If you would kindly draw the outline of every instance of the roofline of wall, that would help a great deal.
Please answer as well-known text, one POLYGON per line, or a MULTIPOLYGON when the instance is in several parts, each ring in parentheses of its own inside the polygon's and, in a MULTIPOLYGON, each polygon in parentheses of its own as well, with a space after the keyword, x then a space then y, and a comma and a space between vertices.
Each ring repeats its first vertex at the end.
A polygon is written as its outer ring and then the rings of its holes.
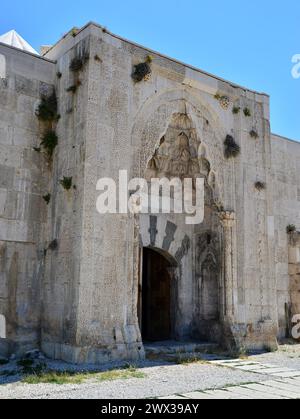
MULTIPOLYGON (((102 30, 105 29, 105 33, 111 36, 116 39, 120 40, 136 47, 143 49, 164 59, 166 59, 175 63, 183 66, 197 72, 209 77, 213 78, 218 81, 224 82, 234 88, 238 88, 249 92, 270 98, 271 97, 267 93, 261 92, 256 91, 242 86, 222 78, 193 66, 185 63, 179 60, 173 58, 161 53, 139 44, 122 37, 118 35, 114 34, 109 31, 104 27, 92 21, 91 21, 79 29, 77 35, 87 29, 88 27, 93 26, 102 30)), ((64 39, 68 36, 70 32, 69 32, 61 38, 57 43, 52 46, 49 50, 50 51, 64 39)))
POLYGON ((28 51, 23 50, 7 44, 3 43, 0 42, 0 47, 5 47, 9 49, 11 49, 20 53, 25 54, 38 59, 43 60, 50 63, 55 64, 56 62, 47 58, 46 57, 35 54, 28 51))
POLYGON ((300 147, 300 139, 299 141, 297 140, 288 138, 284 136, 273 133, 271 133, 271 138, 274 137, 287 141, 295 143, 299 145, 300 147))

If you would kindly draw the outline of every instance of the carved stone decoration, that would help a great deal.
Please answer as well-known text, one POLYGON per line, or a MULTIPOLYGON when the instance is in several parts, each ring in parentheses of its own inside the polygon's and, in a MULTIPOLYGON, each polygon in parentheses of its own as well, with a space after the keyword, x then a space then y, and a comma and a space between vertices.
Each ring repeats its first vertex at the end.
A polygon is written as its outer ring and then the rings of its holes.
POLYGON ((158 233, 157 226, 157 216, 152 216, 151 214, 150 219, 150 227, 148 231, 149 231, 150 235, 150 243, 152 247, 155 247, 156 241, 156 237, 158 233))
POLYGON ((220 104, 223 109, 226 110, 229 108, 230 102, 230 98, 226 96, 222 96, 219 101, 220 104))
POLYGON ((224 252, 223 256, 224 272, 224 282, 223 287, 225 291, 224 302, 224 313, 226 317, 229 321, 233 320, 235 309, 235 301, 236 299, 235 294, 237 291, 237 287, 235 275, 233 255, 234 250, 233 229, 236 220, 234 212, 230 211, 223 211, 218 214, 223 228, 223 233, 224 235, 223 240, 224 252))
POLYGON ((178 263, 181 263, 183 257, 187 255, 190 249, 191 243, 190 238, 186 235, 183 240, 181 246, 177 251, 175 257, 178 263))
POLYGON ((219 252, 219 243, 217 234, 213 233, 209 231, 198 237, 196 251, 196 266, 197 286, 196 293, 198 304, 196 305, 197 309, 197 318, 201 320, 212 321, 218 321, 220 317, 220 275, 219 252))
POLYGON ((159 147, 155 151, 153 156, 148 164, 146 172, 146 179, 149 180, 152 178, 161 178, 165 177, 170 179, 177 177, 182 179, 187 178, 195 179, 201 177, 208 177, 210 172, 210 164, 204 157, 198 158, 198 149, 201 143, 197 136, 197 134, 192 122, 187 114, 174 114, 165 135, 161 138, 159 147))
POLYGON ((230 99, 229 97, 225 95, 221 96, 220 94, 216 94, 215 97, 219 102, 221 107, 225 110, 227 110, 229 107, 230 103, 230 99))
POLYGON ((162 248, 167 251, 169 250, 171 245, 174 240, 175 232, 176 234, 177 227, 175 224, 168 221, 166 226, 165 235, 166 233, 163 243, 162 248))

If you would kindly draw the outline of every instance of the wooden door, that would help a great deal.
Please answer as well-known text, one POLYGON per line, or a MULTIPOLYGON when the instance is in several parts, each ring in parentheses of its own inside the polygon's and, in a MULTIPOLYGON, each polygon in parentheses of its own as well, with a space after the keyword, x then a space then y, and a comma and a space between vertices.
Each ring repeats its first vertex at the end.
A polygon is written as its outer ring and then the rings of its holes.
POLYGON ((143 274, 142 297, 142 335, 144 340, 149 341, 158 341, 169 340, 171 336, 171 278, 168 271, 169 263, 162 255, 150 249, 144 249, 143 256, 143 274))

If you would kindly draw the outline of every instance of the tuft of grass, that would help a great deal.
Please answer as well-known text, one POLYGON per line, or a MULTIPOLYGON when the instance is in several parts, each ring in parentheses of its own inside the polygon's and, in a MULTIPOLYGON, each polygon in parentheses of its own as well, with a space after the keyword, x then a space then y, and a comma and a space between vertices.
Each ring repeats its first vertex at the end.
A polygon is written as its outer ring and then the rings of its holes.
POLYGON ((153 62, 153 56, 149 55, 147 55, 146 60, 146 62, 151 63, 153 62))
POLYGON ((246 107, 243 111, 245 116, 247 117, 251 117, 252 113, 251 115, 251 110, 250 109, 246 107))
POLYGON ((90 379, 96 380, 101 382, 106 381, 125 380, 133 378, 143 379, 146 375, 139 371, 135 367, 131 367, 120 370, 113 370, 105 372, 97 373, 99 372, 91 372, 87 373, 71 371, 61 371, 47 370, 33 375, 29 375, 23 378, 23 382, 30 384, 41 384, 39 383, 60 385, 69 384, 80 384, 90 379))
POLYGON ((79 29, 75 27, 70 30, 70 35, 74 37, 76 37, 79 31, 79 29))
POLYGON ((70 190, 72 187, 72 182, 73 178, 71 177, 66 177, 64 176, 59 182, 64 189, 66 190, 70 190))
POLYGON ((37 116, 39 120, 44 121, 52 121, 50 122, 56 121, 59 119, 59 115, 57 113, 58 106, 57 101, 57 97, 54 89, 52 93, 52 94, 48 96, 46 95, 42 95, 41 98, 40 103, 36 111, 36 116, 37 116))
POLYGON ((42 138, 41 144, 46 151, 49 157, 52 157, 53 154, 55 149, 58 144, 58 137, 55 131, 50 129, 46 131, 42 138))
POLYGON ((235 114, 235 115, 240 113, 241 108, 236 106, 234 106, 232 110, 233 114, 235 114))
POLYGON ((43 196, 43 200, 45 201, 47 205, 49 205, 51 198, 51 194, 49 193, 43 196))
POLYGON ((79 72, 82 70, 89 59, 89 56, 87 52, 86 52, 81 55, 78 55, 76 56, 71 60, 69 68, 70 70, 71 71, 75 73, 79 72))
POLYGON ((251 132, 249 133, 251 138, 257 139, 259 136, 256 130, 252 129, 254 130, 249 131, 251 132))
POLYGON ((264 190, 265 188, 266 190, 266 186, 265 183, 261 182, 262 181, 257 181, 255 184, 255 188, 260 191, 264 190))
POLYGON ((138 64, 134 66, 134 70, 132 74, 132 79, 137 83, 147 79, 151 74, 152 72, 150 65, 151 62, 148 61, 148 59, 146 59, 146 62, 138 64))
POLYGON ((286 230, 288 234, 292 234, 292 233, 296 232, 296 226, 292 224, 291 224, 287 226, 286 230))
POLYGON ((233 137, 229 135, 228 134, 224 142, 225 150, 225 158, 237 157, 240 153, 240 147, 235 141, 233 137))
POLYGON ((36 152, 40 153, 41 152, 41 148, 39 147, 33 147, 33 150, 36 152))
POLYGON ((201 356, 180 356, 176 359, 176 363, 180 365, 188 366, 192 364, 207 364, 208 362, 200 357, 201 356))
POLYGON ((141 379, 145 377, 145 374, 138 370, 134 367, 129 367, 122 370, 113 370, 101 373, 99 373, 96 377, 98 381, 111 381, 118 380, 120 379, 125 380, 133 378, 141 379))

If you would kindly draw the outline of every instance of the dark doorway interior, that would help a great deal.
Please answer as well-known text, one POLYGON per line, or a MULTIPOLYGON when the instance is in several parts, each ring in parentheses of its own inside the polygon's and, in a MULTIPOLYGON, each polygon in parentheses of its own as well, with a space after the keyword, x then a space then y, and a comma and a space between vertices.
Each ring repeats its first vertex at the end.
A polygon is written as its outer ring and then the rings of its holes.
POLYGON ((142 329, 142 337, 144 341, 162 341, 171 339, 171 277, 169 268, 171 267, 170 263, 166 258, 156 251, 148 248, 144 248, 143 253, 143 266, 142 289, 142 319, 141 323, 142 329))

